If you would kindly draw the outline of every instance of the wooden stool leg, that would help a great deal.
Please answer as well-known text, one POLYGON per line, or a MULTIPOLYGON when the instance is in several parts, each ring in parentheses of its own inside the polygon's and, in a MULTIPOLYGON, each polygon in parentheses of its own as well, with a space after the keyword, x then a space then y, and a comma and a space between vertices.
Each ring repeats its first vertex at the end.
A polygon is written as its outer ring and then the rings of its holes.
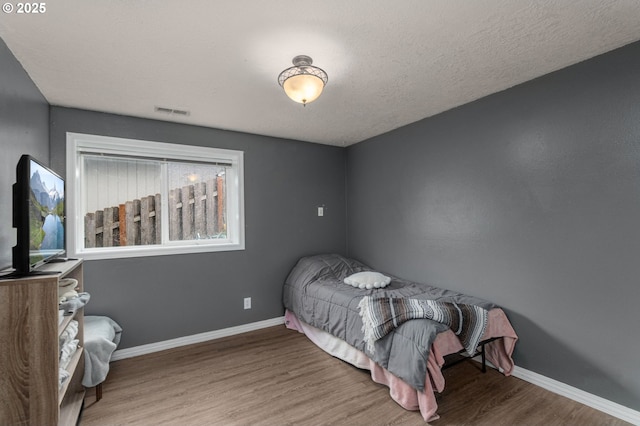
POLYGON ((100 383, 96 386, 95 391, 96 389, 96 402, 100 400, 102 397, 102 383, 100 383))

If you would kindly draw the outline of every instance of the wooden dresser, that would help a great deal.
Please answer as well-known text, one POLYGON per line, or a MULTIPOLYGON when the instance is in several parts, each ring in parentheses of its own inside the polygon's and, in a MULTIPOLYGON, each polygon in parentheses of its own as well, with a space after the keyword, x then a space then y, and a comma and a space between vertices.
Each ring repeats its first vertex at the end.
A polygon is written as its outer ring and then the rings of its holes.
POLYGON ((78 282, 78 291, 83 291, 83 266, 81 260, 71 260, 66 262, 46 264, 39 271, 57 272, 51 275, 37 275, 14 279, 0 280, 0 424, 37 425, 76 425, 83 406, 85 390, 81 384, 84 373, 83 336, 83 309, 78 310, 74 315, 66 316, 60 325, 58 319, 58 281, 64 278, 75 278, 78 282), (78 332, 79 346, 66 369, 71 376, 59 390, 59 337, 72 320, 78 320, 78 332))

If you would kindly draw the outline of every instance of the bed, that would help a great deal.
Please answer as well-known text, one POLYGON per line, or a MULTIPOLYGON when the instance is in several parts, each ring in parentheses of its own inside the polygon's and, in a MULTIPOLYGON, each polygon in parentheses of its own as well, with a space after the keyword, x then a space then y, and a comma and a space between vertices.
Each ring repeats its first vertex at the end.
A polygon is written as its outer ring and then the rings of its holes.
POLYGON ((441 303, 475 307, 485 312, 483 325, 477 338, 484 357, 505 375, 510 375, 514 367, 512 356, 517 337, 503 310, 489 301, 443 289, 390 276, 387 285, 344 284, 357 274, 376 272, 367 266, 355 260, 335 254, 323 254, 301 258, 290 272, 284 284, 283 293, 286 327, 305 334, 311 341, 330 354, 359 368, 370 370, 372 379, 389 387, 391 398, 407 410, 419 410, 426 422, 438 419, 435 392, 443 392, 445 384, 442 369, 448 355, 462 353, 469 355, 458 336, 445 324, 426 318, 411 319, 394 326, 382 337, 372 342, 363 329, 363 299, 388 300, 406 299, 423 303, 441 303))

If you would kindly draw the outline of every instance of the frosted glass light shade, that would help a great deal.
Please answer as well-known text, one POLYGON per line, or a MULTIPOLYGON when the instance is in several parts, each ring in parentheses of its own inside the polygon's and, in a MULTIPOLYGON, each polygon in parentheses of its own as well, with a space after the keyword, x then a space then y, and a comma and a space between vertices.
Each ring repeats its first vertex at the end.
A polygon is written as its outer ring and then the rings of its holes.
POLYGON ((324 82, 319 78, 313 75, 307 74, 301 74, 289 78, 282 84, 285 92, 289 98, 296 102, 304 104, 315 101, 320 96, 324 87, 324 82))

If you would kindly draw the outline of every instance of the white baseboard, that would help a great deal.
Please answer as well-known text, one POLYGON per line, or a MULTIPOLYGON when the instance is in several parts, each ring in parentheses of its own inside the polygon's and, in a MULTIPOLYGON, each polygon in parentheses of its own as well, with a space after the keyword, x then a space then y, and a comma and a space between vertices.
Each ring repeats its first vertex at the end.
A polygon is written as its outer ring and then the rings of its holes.
POLYGON ((284 316, 271 319, 218 330, 211 331, 164 341, 128 348, 114 351, 110 361, 114 361, 143 355, 183 346, 217 339, 260 329, 278 325, 284 324, 284 316))
MULTIPOLYGON (((557 394, 568 398, 635 425, 640 425, 640 412, 621 405, 534 372, 515 366, 512 375, 523 380, 557 394)), ((111 359, 113 361, 124 359, 196 343, 204 342, 273 326, 284 324, 284 316, 271 319, 242 325, 159 342, 115 351, 111 359)), ((491 363, 487 362, 488 366, 495 368, 491 363)), ((479 363, 479 356, 475 358, 479 363)))
POLYGON ((516 366, 512 374, 514 376, 555 393, 561 395, 615 417, 635 425, 640 425, 640 412, 621 405, 600 397, 547 377, 520 367, 516 366))
MULTIPOLYGON (((555 380, 520 367, 515 366, 511 376, 516 377, 557 394, 568 398, 595 409, 635 425, 640 425, 640 412, 621 405, 555 380)), ((479 355, 472 359, 480 364, 481 360, 479 355)), ((493 364, 487 361, 487 366, 492 368, 497 369, 493 364)))

